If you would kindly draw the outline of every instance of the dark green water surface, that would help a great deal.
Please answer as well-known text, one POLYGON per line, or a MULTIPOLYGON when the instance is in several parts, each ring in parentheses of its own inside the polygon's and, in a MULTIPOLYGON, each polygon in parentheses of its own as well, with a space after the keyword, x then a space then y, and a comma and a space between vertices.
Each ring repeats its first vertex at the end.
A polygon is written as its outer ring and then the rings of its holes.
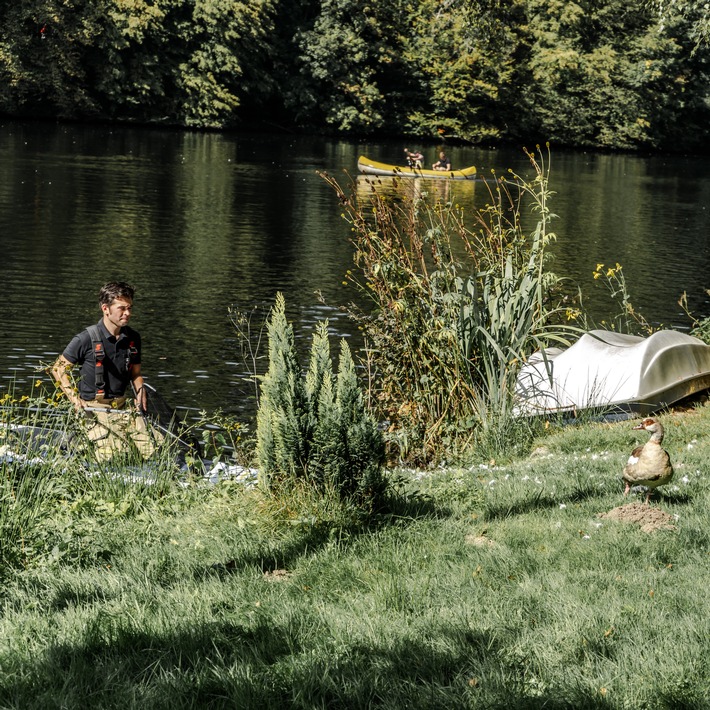
MULTIPOLYGON (((403 146, 392 143, 360 144, 317 138, 179 132, 126 128, 5 122, 0 122, 0 309, 0 394, 13 380, 20 391, 28 391, 42 364, 52 361, 74 334, 100 317, 95 295, 103 281, 125 279, 138 287, 132 324, 143 334, 145 374, 171 403, 183 407, 251 414, 253 385, 244 379, 251 369, 243 360, 227 310, 269 305, 278 290, 285 295, 298 340, 305 350, 315 321, 328 317, 333 333, 358 339, 353 326, 336 308, 357 296, 342 281, 353 260, 348 229, 333 193, 316 172, 356 175, 358 154, 384 161, 399 162, 403 146), (320 290, 329 306, 321 306, 314 292, 320 290)), ((558 215, 555 271, 579 283, 588 294, 588 306, 598 320, 614 309, 592 276, 596 263, 622 263, 634 304, 652 322, 686 329, 689 324, 676 302, 685 290, 699 315, 710 314, 710 302, 703 290, 710 287, 710 166, 706 158, 610 155, 553 151, 551 186, 556 193, 550 207, 558 215)), ((448 151, 455 167, 475 165, 484 172, 510 169, 529 174, 527 159, 521 151, 453 147, 448 151)), ((482 184, 435 184, 430 181, 423 188, 468 206, 484 199, 482 184)))

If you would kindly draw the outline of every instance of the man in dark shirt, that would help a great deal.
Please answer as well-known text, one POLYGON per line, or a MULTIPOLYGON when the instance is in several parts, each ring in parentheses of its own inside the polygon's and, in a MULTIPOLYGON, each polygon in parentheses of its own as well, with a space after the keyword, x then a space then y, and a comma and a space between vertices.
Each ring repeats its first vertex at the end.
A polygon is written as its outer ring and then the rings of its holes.
POLYGON ((126 391, 130 382, 136 395, 135 403, 138 410, 144 410, 146 402, 141 371, 141 336, 128 325, 132 312, 134 288, 123 282, 109 282, 99 291, 99 303, 103 316, 96 326, 85 330, 75 336, 54 364, 51 371, 59 386, 78 411, 90 411, 88 435, 95 444, 98 457, 103 459, 124 450, 128 441, 132 442, 145 458, 153 453, 155 432, 149 431, 143 418, 125 408, 127 401, 126 391), (76 364, 81 368, 77 392, 69 372, 76 364))
POLYGON ((432 165, 432 169, 440 171, 451 171, 451 163, 446 155, 445 151, 441 150, 439 154, 439 160, 432 165))

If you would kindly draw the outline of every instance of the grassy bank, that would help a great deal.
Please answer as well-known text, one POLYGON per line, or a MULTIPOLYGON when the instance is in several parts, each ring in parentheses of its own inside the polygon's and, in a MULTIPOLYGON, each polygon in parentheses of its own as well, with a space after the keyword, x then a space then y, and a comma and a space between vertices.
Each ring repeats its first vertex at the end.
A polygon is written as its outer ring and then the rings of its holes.
POLYGON ((676 479, 651 501, 658 512, 649 532, 637 524, 598 516, 642 498, 623 499, 620 473, 631 448, 648 437, 625 422, 551 430, 529 457, 499 466, 487 461, 467 469, 399 472, 391 512, 367 529, 338 524, 325 507, 278 503, 233 483, 176 490, 129 507, 65 503, 46 524, 46 539, 71 539, 70 554, 48 554, 21 571, 4 569, 0 631, 0 708, 369 708, 709 708, 710 568, 708 557, 710 486, 708 475, 710 407, 665 417, 667 446, 676 467, 676 479))

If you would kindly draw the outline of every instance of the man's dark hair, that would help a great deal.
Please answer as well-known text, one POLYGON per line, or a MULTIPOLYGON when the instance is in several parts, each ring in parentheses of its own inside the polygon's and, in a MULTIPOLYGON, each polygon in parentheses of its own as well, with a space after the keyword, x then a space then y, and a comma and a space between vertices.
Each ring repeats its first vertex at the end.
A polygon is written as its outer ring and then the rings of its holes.
POLYGON ((99 305, 111 305, 115 299, 122 298, 133 301, 135 289, 130 285, 124 282, 109 282, 100 289, 99 296, 99 305))

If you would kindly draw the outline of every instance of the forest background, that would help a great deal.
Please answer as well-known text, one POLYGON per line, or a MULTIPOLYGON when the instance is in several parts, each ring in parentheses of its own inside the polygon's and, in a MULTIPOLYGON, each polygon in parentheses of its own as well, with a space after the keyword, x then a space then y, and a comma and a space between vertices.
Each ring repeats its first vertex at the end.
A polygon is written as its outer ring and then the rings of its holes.
POLYGON ((295 130, 345 136, 412 136, 422 140, 482 143, 553 141, 558 145, 604 149, 690 151, 706 150, 710 128, 710 4, 695 0, 260 0, 2 0, 0 7, 0 113, 20 117, 123 121, 204 129, 295 130))

